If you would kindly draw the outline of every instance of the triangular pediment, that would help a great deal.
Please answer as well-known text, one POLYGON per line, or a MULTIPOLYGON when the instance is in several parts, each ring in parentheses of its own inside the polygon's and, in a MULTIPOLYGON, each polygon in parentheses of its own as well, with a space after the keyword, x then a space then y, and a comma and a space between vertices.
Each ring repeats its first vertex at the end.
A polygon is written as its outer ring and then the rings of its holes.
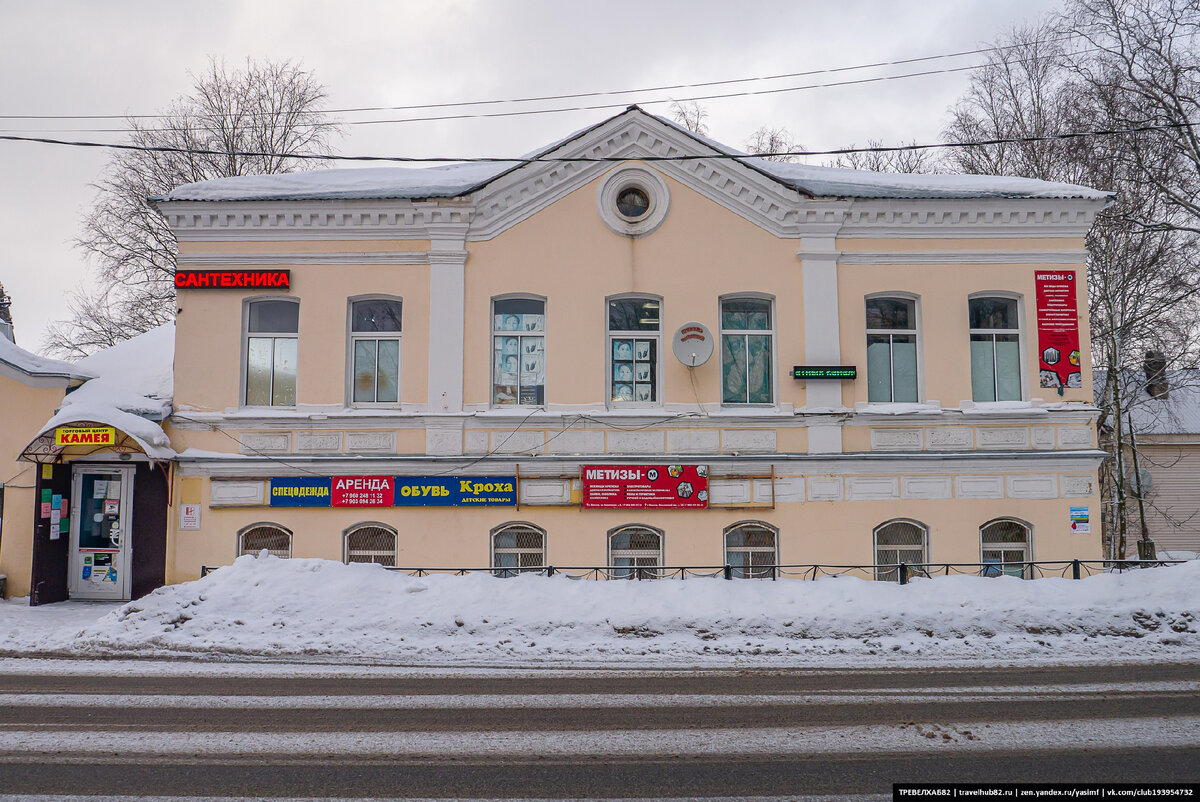
POLYGON ((836 201, 816 202, 740 161, 726 157, 732 152, 634 106, 625 112, 577 134, 536 155, 567 159, 604 159, 608 161, 540 161, 528 163, 503 174, 472 193, 475 209, 468 239, 486 241, 627 161, 646 159, 640 166, 671 178, 779 237, 798 237, 841 222, 847 205, 836 201), (700 157, 674 161, 658 160, 681 156, 700 157))

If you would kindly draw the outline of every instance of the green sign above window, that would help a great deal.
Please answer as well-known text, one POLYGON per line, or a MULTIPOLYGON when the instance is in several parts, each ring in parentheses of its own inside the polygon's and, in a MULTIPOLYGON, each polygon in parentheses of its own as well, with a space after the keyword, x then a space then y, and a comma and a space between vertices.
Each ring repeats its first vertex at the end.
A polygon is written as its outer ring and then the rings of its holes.
POLYGON ((855 366, 793 366, 793 378, 804 380, 851 380, 856 379, 857 371, 855 366))

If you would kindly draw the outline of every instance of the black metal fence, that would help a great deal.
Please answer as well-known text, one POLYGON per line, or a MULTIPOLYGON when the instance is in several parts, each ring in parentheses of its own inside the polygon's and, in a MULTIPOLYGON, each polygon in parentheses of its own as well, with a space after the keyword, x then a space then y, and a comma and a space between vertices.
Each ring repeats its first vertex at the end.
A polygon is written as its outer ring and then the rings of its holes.
MULTIPOLYGON (((503 578, 524 574, 547 576, 566 576, 573 579, 608 580, 633 580, 706 578, 741 579, 789 579, 814 580, 825 577, 848 576, 907 584, 911 579, 958 575, 988 577, 1010 576, 1027 579, 1054 577, 1077 579, 1102 573, 1122 573, 1127 571, 1179 564, 1181 560, 1064 560, 1019 562, 886 564, 858 565, 796 564, 699 566, 539 566, 475 568, 402 567, 383 566, 388 569, 419 577, 437 574, 464 575, 474 573, 489 573, 503 578)), ((201 577, 215 570, 220 566, 202 566, 201 577)))

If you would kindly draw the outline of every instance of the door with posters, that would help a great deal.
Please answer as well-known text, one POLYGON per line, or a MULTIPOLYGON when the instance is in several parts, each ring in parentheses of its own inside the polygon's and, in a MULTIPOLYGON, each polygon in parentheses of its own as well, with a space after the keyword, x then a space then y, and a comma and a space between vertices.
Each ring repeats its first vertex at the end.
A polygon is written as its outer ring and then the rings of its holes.
POLYGON ((132 504, 134 467, 95 467, 76 465, 73 472, 70 538, 69 593, 72 598, 125 600, 130 598, 131 529, 133 518, 132 504))

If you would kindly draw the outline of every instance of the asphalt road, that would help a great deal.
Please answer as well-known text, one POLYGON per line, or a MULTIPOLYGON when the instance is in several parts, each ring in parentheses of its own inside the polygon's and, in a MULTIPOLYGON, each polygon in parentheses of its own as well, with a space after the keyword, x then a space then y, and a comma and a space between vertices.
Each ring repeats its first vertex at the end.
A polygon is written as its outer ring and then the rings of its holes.
POLYGON ((993 782, 1200 782, 1200 665, 972 670, 716 671, 652 674, 633 670, 585 673, 495 672, 467 676, 369 675, 360 677, 176 675, 142 665, 135 674, 106 675, 104 662, 68 664, 67 673, 30 673, 0 672, 0 793, 33 800, 68 794, 107 799, 184 797, 645 798, 657 797, 890 798, 892 782, 986 781, 993 782))

